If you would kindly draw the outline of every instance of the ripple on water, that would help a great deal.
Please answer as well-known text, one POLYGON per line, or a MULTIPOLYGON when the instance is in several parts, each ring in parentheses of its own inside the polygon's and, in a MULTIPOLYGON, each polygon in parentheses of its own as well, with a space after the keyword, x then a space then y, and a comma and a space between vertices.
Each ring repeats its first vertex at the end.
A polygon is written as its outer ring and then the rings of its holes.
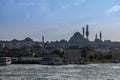
POLYGON ((120 64, 90 64, 88 65, 69 65, 55 66, 39 65, 17 65, 3 66, 5 67, 1 66, 0 67, 0 80, 113 80, 111 79, 116 80, 120 80, 120 64))

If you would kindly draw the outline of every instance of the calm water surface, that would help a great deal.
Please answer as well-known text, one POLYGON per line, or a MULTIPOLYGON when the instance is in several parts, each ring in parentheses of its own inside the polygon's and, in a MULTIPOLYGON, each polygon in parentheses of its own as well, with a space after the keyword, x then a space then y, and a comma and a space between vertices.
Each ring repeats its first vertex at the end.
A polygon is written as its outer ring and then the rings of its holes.
POLYGON ((70 65, 54 66, 38 65, 29 65, 31 64, 27 65, 26 64, 20 65, 21 64, 17 65, 14 65, 0 66, 0 80, 120 80, 120 64, 97 64, 81 65, 70 65))

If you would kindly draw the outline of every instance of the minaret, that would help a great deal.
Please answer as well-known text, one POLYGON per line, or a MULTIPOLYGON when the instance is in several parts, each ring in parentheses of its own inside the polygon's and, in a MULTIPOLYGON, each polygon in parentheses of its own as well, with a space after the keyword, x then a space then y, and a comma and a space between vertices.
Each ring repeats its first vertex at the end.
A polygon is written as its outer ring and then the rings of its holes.
POLYGON ((96 41, 97 39, 97 34, 96 32, 95 39, 96 41))
POLYGON ((102 40, 102 34, 100 30, 100 40, 102 40))
POLYGON ((83 38, 85 35, 85 28, 83 26, 82 31, 83 29, 83 38))
POLYGON ((42 35, 42 42, 44 45, 44 35, 42 35))
POLYGON ((86 26, 86 36, 87 40, 89 36, 89 29, 87 24, 86 26))
POLYGON ((42 35, 42 51, 44 54, 45 50, 44 47, 45 49, 44 40, 44 35, 42 35))

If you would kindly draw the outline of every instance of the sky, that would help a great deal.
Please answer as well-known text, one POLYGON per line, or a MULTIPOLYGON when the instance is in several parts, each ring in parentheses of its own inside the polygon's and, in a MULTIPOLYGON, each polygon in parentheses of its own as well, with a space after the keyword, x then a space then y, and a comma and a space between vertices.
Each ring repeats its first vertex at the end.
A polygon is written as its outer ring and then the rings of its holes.
POLYGON ((85 27, 87 23, 89 26, 89 31, 90 33, 89 38, 92 42, 95 38, 95 36, 96 32, 99 36, 99 32, 101 31, 103 36, 102 39, 105 40, 120 41, 120 0, 0 0, 0 40, 10 40, 15 39, 22 40, 26 37, 31 37, 33 40, 37 41, 41 41, 42 35, 44 35, 45 41, 54 41, 64 39, 69 40, 70 37, 76 32, 81 32, 82 34, 82 27, 85 27))

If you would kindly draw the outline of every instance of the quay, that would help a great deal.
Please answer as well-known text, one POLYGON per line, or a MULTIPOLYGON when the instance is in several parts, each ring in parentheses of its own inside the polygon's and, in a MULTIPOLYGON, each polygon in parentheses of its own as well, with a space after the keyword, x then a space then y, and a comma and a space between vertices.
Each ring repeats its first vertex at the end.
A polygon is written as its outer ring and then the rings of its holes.
POLYGON ((88 62, 87 59, 83 59, 82 57, 80 61, 80 58, 78 58, 78 60, 77 59, 75 60, 75 59, 69 59, 69 58, 58 58, 59 57, 55 58, 55 57, 51 57, 52 58, 38 57, 38 58, 33 58, 33 57, 19 57, 18 59, 17 57, 11 57, 11 60, 12 60, 12 64, 48 64, 49 65, 49 64, 53 64, 54 65, 54 63, 58 63, 62 65, 66 65, 66 64, 86 64, 87 63, 88 64, 88 62), (48 63, 50 63, 48 64, 48 63))
POLYGON ((11 58, 12 60, 12 64, 38 64, 39 62, 42 58, 41 57, 37 58, 29 57, 13 57, 11 58))

